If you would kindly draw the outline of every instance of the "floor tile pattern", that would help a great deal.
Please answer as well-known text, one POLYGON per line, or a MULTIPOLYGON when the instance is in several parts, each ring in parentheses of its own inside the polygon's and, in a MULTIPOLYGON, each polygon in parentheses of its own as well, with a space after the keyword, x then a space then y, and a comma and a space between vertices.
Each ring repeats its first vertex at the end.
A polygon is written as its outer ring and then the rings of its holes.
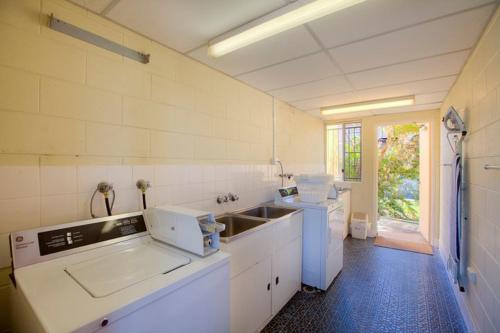
POLYGON ((372 240, 357 240, 349 238, 344 241, 344 269, 326 292, 314 293, 299 292, 292 299, 265 328, 262 332, 419 332, 430 332, 435 333, 466 332, 466 328, 452 290, 447 279, 445 268, 436 254, 432 256, 374 246, 372 240))

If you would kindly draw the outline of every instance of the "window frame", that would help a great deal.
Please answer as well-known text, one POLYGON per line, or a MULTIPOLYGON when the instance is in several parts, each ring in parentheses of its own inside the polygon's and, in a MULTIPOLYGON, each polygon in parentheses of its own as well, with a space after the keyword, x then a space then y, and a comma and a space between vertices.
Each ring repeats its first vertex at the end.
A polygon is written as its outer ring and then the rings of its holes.
POLYGON ((362 121, 358 120, 351 120, 353 121, 334 122, 325 124, 325 168, 328 172, 328 167, 329 143, 328 136, 329 126, 341 126, 340 131, 341 129, 342 142, 341 146, 342 152, 341 151, 342 157, 342 182, 353 182, 358 183, 362 182, 362 167, 363 150, 362 137, 363 139, 362 121), (359 154, 359 178, 346 178, 346 147, 346 129, 359 129, 359 151, 351 151, 347 153, 352 154, 359 154), (349 125, 358 125, 356 126, 348 126, 349 125))

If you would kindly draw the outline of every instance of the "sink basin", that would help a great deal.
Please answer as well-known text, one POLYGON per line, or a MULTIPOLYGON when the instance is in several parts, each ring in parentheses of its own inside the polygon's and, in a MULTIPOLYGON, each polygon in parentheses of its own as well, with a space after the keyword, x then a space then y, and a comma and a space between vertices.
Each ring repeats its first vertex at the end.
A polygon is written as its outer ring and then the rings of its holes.
POLYGON ((296 211, 295 209, 282 208, 278 207, 265 206, 261 206, 240 212, 237 212, 238 215, 243 215, 260 218, 271 219, 275 219, 287 215, 296 211))
POLYGON ((254 228, 264 224, 270 220, 261 220, 249 218, 241 216, 237 216, 228 214, 216 218, 216 222, 222 223, 226 226, 224 231, 220 233, 220 237, 224 240, 229 240, 233 239, 236 235, 241 235, 247 231, 254 228))

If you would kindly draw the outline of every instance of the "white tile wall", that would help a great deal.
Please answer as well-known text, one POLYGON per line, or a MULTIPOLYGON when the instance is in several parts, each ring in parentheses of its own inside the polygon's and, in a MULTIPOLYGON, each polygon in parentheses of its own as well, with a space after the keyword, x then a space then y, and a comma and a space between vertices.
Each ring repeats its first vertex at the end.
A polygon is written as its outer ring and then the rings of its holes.
POLYGON ((41 188, 41 195, 53 195, 62 194, 77 193, 77 168, 69 166, 61 166, 57 167, 51 166, 43 166, 40 168, 41 188))
MULTIPOLYGON (((1 187, 0 200, 0 268, 9 265, 9 256, 7 234, 12 231, 63 223, 90 218, 90 198, 98 183, 102 181, 112 182, 116 190, 116 198, 113 213, 117 214, 139 210, 142 206, 141 195, 134 185, 138 179, 150 180, 152 187, 147 193, 147 203, 149 207, 165 204, 175 204, 210 211, 216 214, 239 209, 265 202, 273 199, 275 190, 280 184, 278 167, 270 165, 203 164, 187 165, 103 165, 79 166, 71 165, 31 167, 21 166, 0 167, 1 187), (239 201, 220 205, 216 203, 217 194, 226 194, 232 192, 239 195, 239 201)), ((323 170, 323 165, 285 165, 285 172, 299 173, 310 172, 319 172, 323 170)), ((106 212, 102 196, 98 193, 93 201, 94 211, 97 216, 105 216, 106 212)))
POLYGON ((39 189, 40 175, 37 167, 29 166, 0 166, 0 185, 0 199, 18 198, 21 197, 37 196, 40 194, 39 189), (15 182, 11 181, 15 178, 15 182))

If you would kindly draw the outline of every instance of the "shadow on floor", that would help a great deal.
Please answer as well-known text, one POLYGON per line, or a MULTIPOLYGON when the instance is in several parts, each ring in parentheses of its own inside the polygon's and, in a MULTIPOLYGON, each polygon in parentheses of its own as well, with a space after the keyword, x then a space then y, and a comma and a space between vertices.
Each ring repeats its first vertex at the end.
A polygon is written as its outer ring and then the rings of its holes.
POLYGON ((344 242, 344 267, 342 272, 326 292, 311 294, 299 291, 265 328, 262 332, 416 332, 466 332, 466 328, 452 290, 447 278, 445 269, 438 255, 431 256, 373 246, 373 240, 359 240, 348 238, 344 242))

